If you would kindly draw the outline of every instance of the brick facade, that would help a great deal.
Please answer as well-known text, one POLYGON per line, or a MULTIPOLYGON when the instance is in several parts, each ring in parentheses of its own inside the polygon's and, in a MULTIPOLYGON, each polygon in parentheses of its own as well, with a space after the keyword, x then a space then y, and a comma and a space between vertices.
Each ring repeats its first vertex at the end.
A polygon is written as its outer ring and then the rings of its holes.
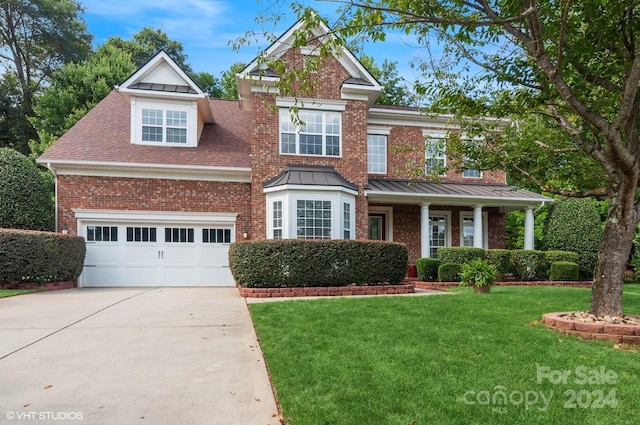
POLYGON ((250 185, 246 183, 238 183, 139 178, 99 177, 62 175, 57 177, 58 191, 57 209, 58 217, 58 232, 65 225, 70 234, 77 235, 76 218, 72 209, 190 212, 210 212, 237 213, 236 240, 240 240, 242 230, 250 227, 250 185))

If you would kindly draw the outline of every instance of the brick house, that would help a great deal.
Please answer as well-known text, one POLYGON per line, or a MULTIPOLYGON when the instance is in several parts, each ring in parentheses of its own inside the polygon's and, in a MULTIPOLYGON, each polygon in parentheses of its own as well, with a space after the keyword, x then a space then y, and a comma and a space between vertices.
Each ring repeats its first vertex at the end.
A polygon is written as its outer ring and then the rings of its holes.
MULTIPOLYGON (((419 257, 433 257, 441 246, 505 247, 505 212, 525 209, 525 249, 533 249, 533 209, 549 198, 507 186, 505 173, 447 167, 442 140, 457 124, 448 116, 425 116, 415 109, 375 104, 381 86, 349 51, 344 50, 325 60, 317 71, 318 89, 313 99, 293 99, 273 94, 278 75, 254 60, 238 76, 239 101, 210 99, 163 51, 158 53, 97 105, 37 160, 56 176, 56 230, 84 236, 87 241, 87 257, 79 286, 234 285, 226 259, 230 242, 278 238, 321 238, 376 239, 406 243, 412 264, 419 257), (407 180, 402 171, 411 163, 443 170, 441 181, 407 180), (292 122, 289 107, 298 105, 303 127, 292 122), (416 147, 402 153, 391 147, 402 145, 416 147)), ((264 52, 296 63, 315 53, 313 47, 291 48, 290 40, 301 24, 297 23, 264 52)))

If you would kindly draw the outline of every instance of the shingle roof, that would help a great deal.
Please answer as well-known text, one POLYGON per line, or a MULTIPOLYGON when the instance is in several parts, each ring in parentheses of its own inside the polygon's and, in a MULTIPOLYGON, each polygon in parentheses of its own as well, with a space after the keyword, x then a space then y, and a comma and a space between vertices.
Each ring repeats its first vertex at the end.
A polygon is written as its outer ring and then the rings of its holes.
POLYGON ((60 161, 78 161, 83 162, 161 164, 195 166, 250 167, 250 113, 240 110, 238 101, 222 100, 209 100, 215 121, 211 124, 205 124, 197 147, 178 147, 135 145, 130 142, 130 105, 123 94, 113 91, 46 151, 38 160, 42 163, 60 161))
POLYGON ((189 86, 185 85, 167 84, 142 82, 138 83, 132 84, 127 88, 133 89, 158 91, 169 92, 183 93, 198 94, 195 90, 189 86))
POLYGON ((493 201, 514 201, 535 203, 552 201, 552 199, 535 193, 501 184, 477 183, 440 182, 426 181, 393 180, 374 179, 369 181, 365 191, 375 194, 393 194, 429 198, 436 200, 453 198, 460 199, 469 199, 493 201))
POLYGON ((357 186, 350 182, 337 172, 333 167, 327 166, 293 166, 289 165, 284 169, 282 173, 270 180, 263 183, 263 187, 267 188, 285 185, 327 186, 339 186, 358 191, 357 186))

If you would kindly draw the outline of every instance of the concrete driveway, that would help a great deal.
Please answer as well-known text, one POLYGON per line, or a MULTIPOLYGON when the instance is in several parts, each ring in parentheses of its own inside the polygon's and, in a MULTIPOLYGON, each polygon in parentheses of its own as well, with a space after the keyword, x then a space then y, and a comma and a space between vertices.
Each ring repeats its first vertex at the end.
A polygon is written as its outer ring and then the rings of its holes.
POLYGON ((47 292, 0 299, 0 423, 69 424, 246 424, 255 425, 279 423, 276 406, 261 353, 245 302, 234 288, 173 288, 91 289, 87 288, 47 292))

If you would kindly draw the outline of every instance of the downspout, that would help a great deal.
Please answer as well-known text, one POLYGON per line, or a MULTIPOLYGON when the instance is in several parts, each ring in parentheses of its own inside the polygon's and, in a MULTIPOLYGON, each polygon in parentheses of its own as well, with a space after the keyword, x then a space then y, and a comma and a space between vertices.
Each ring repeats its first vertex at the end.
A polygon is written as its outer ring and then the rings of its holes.
POLYGON ((54 227, 56 234, 58 231, 58 189, 57 174, 54 168, 52 168, 51 163, 47 161, 47 167, 53 175, 54 177, 54 196, 55 200, 53 201, 55 202, 54 209, 55 207, 54 216, 54 227))

